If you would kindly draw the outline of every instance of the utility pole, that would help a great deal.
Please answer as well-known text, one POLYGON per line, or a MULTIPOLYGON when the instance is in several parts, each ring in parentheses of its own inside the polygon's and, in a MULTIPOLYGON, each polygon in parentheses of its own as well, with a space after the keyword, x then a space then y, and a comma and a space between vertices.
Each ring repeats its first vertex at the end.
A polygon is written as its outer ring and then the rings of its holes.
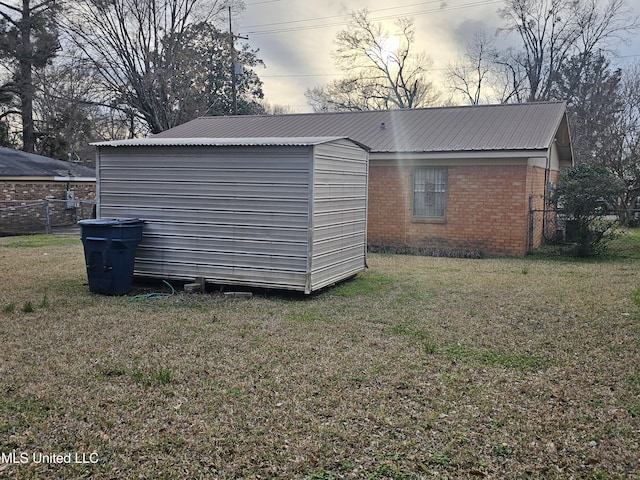
MULTIPOLYGON (((229 39, 230 45, 231 67, 232 95, 232 115, 238 115, 237 102, 237 76, 239 72, 238 65, 235 48, 235 39, 232 30, 231 6, 228 7, 229 17, 229 39)), ((248 37, 238 36, 238 38, 248 40, 248 37)))
POLYGON ((231 6, 228 7, 229 17, 229 36, 231 59, 231 69, 232 91, 232 114, 237 116, 237 99, 236 76, 236 58, 233 33, 232 30, 231 6))

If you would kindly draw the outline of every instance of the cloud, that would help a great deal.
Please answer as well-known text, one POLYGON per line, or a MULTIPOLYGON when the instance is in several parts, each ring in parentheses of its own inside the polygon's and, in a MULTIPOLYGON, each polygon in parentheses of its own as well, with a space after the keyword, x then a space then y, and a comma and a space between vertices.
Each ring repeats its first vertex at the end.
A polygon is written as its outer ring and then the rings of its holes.
MULTIPOLYGON (((233 30, 240 34, 249 34, 251 47, 260 49, 258 56, 266 63, 266 70, 257 72, 263 82, 267 102, 283 106, 290 105, 297 111, 309 111, 304 93, 309 88, 327 83, 335 78, 327 74, 339 75, 331 55, 336 34, 344 25, 348 12, 366 7, 371 11, 382 12, 388 18, 397 15, 410 15, 409 11, 418 11, 416 5, 396 5, 380 0, 325 0, 321 2, 311 2, 307 0, 273 0, 267 1, 249 0, 245 11, 241 13, 233 30)), ((416 51, 421 52, 432 58, 434 72, 442 71, 464 51, 465 47, 473 41, 473 34, 482 30, 490 37, 494 35, 501 23, 496 2, 488 2, 487 6, 479 2, 458 5, 447 0, 443 0, 425 9, 425 13, 415 15, 416 39, 416 51)), ((516 37, 503 32, 495 36, 495 46, 500 49, 519 45, 516 37)), ((623 54, 637 55, 640 36, 635 36, 631 46, 623 50, 623 54)), ((640 11, 640 0, 629 0, 629 5, 634 12, 640 11)), ((640 57, 628 59, 640 61, 640 57)))
POLYGON ((463 49, 468 45, 472 43, 475 35, 479 32, 485 32, 490 38, 496 30, 495 26, 491 26, 485 19, 468 19, 456 25, 451 29, 452 41, 453 43, 463 49))

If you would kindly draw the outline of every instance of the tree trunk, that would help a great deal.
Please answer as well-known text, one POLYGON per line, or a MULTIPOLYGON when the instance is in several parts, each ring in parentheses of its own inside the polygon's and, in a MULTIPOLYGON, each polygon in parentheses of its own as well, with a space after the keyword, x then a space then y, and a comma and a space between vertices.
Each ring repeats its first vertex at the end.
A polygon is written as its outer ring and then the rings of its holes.
POLYGON ((34 90, 32 78, 32 66, 33 48, 31 40, 31 17, 30 0, 23 0, 22 15, 22 20, 20 24, 20 31, 22 44, 21 47, 22 51, 19 58, 20 78, 21 85, 20 89, 21 111, 23 134, 23 150, 30 153, 35 152, 35 133, 33 119, 33 104, 34 90))

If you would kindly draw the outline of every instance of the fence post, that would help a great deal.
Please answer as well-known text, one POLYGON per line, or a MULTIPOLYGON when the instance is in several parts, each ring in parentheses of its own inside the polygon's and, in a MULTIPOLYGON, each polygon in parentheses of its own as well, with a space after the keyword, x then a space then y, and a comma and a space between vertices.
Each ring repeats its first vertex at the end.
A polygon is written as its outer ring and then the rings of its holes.
POLYGON ((534 209, 533 196, 529 196, 529 231, 528 240, 527 253, 533 253, 534 238, 535 232, 535 228, 534 209))
POLYGON ((44 198, 43 203, 45 214, 45 233, 50 235, 51 231, 50 213, 49 210, 49 200, 44 198))

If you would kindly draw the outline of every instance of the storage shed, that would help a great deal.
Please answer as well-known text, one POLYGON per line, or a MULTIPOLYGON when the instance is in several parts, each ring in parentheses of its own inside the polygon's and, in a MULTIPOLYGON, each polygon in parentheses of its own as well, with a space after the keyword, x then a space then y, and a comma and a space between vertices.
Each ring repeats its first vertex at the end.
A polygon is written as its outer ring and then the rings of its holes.
POLYGON ((366 267, 368 151, 363 145, 344 137, 316 137, 270 138, 183 138, 179 139, 153 138, 97 143, 97 186, 98 216, 104 218, 136 217, 145 220, 143 238, 137 250, 134 275, 142 277, 184 280, 204 279, 206 283, 294 290, 308 293, 354 275, 366 267))

